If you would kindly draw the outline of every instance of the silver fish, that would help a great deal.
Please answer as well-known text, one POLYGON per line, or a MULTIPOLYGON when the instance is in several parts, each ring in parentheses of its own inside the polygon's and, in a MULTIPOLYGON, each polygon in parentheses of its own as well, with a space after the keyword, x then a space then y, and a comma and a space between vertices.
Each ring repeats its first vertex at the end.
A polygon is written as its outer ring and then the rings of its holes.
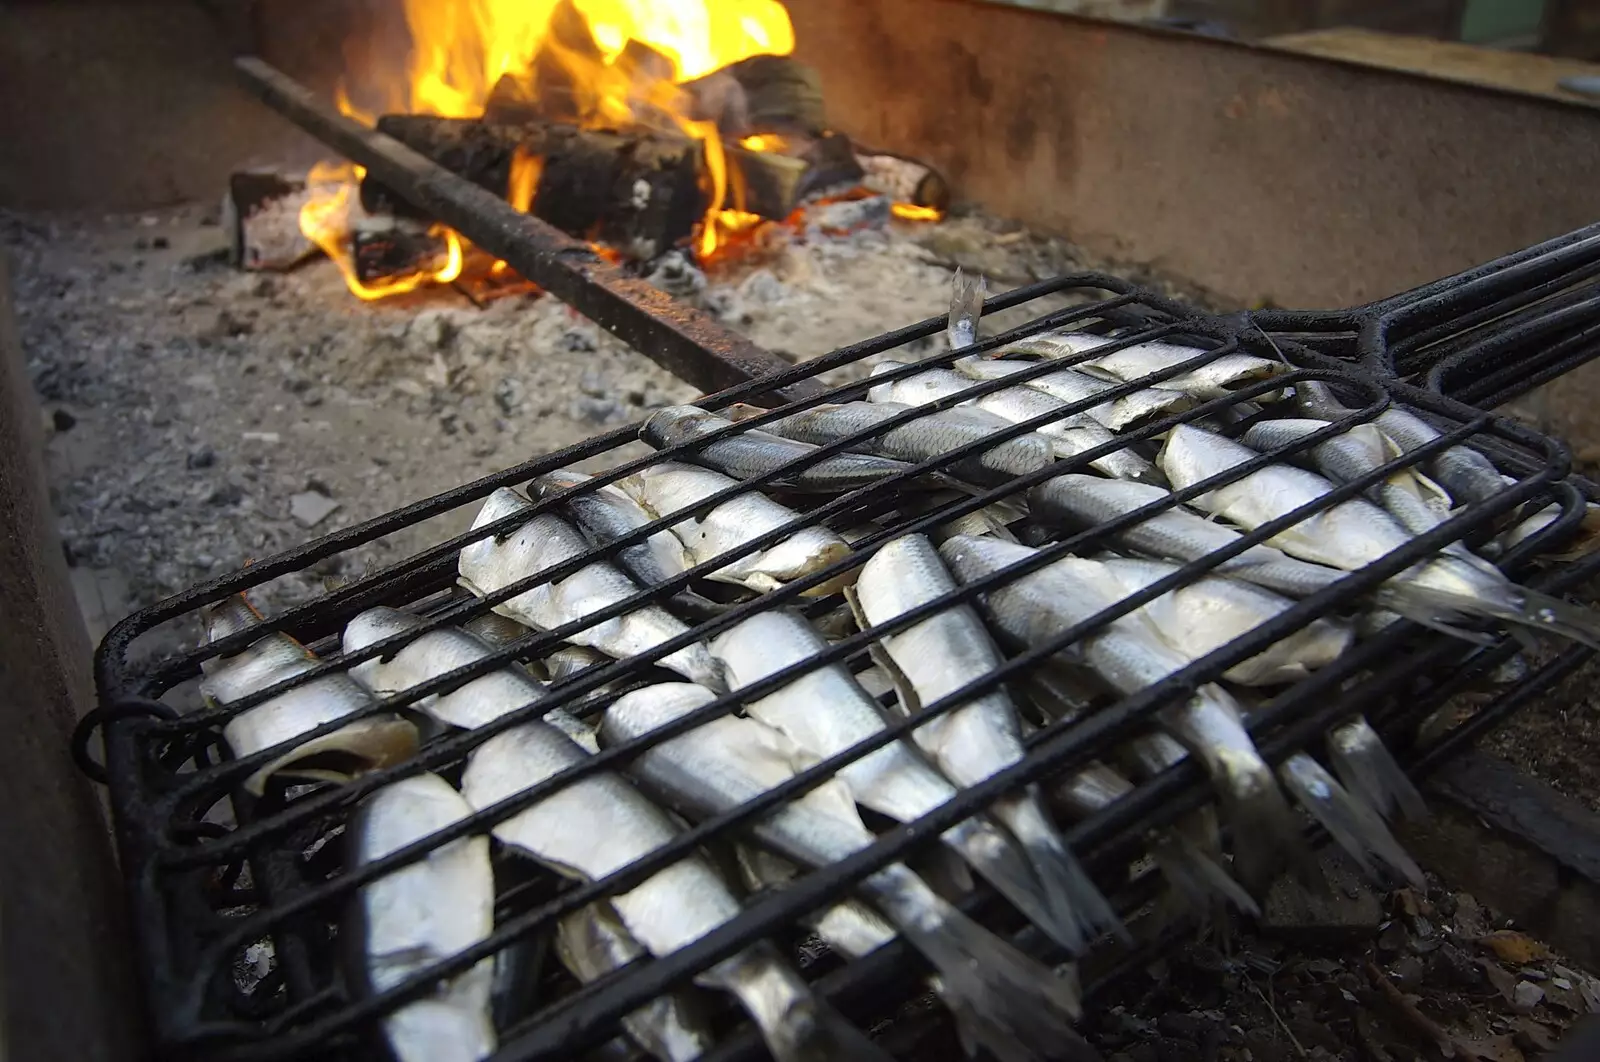
MULTIPOLYGON (((880 403, 889 402, 916 406, 963 394, 976 385, 975 381, 953 370, 935 368, 903 379, 878 384, 869 389, 869 400, 880 403)), ((1067 458, 1115 441, 1117 436, 1087 413, 1072 413, 1035 427, 1033 431, 1050 439, 1057 458, 1067 458)), ((1045 393, 1024 387, 1012 387, 967 399, 975 408, 1015 424, 1063 410, 1068 404, 1045 393)), ((1115 449, 1089 463, 1109 476, 1147 482, 1160 480, 1153 466, 1130 449, 1115 449)), ((882 362, 872 370, 875 376, 902 367, 900 363, 882 362)))
MULTIPOLYGON (((997 1053, 1023 1057, 1046 1052, 1076 1038, 1068 1023, 1079 1011, 1073 987, 960 913, 904 865, 896 862, 863 879, 858 888, 930 962, 940 977, 943 996, 966 1025, 983 1030, 982 1037, 998 1036, 997 1053)), ((641 785, 694 819, 735 809, 791 778, 811 762, 802 750, 776 730, 751 718, 724 716, 650 748, 629 765, 641 785)), ((781 805, 752 828, 756 838, 782 855, 814 867, 828 866, 872 845, 876 839, 860 820, 849 788, 836 777, 781 805)), ((609 744, 640 737, 708 703, 715 695, 699 687, 671 683, 627 693, 610 707, 602 725, 602 740, 609 744)))
MULTIPOLYGON (((747 714, 778 730, 815 758, 827 758, 842 753, 885 729, 880 708, 842 665, 836 663, 813 669, 746 705, 747 714)), ((903 822, 913 821, 952 799, 958 791, 903 741, 893 741, 841 768, 838 774, 860 804, 903 822)), ((1061 922, 1021 853, 1017 852, 1007 836, 983 818, 972 818, 948 830, 942 838, 1038 926, 1069 950, 1081 950, 1086 942, 1077 924, 1061 922)), ((784 609, 754 615, 717 637, 712 648, 727 666, 730 683, 737 689, 796 664, 809 662, 827 646, 800 615, 784 609)))
MULTIPOLYGON (((1136 611, 1163 639, 1196 660, 1258 628, 1293 606, 1293 601, 1246 582, 1206 574, 1156 598, 1136 611)), ((1222 677, 1228 681, 1251 686, 1291 683, 1332 662, 1354 642, 1350 627, 1330 619, 1318 619, 1258 654, 1230 668, 1222 677)), ((1179 565, 1168 561, 1109 557, 1093 562, 1103 565, 1129 595, 1179 571, 1179 565)))
MULTIPOLYGON (((571 912, 558 921, 556 938, 557 952, 563 964, 584 984, 596 981, 646 956, 646 950, 630 935, 608 902, 598 901, 571 912)), ((709 1052, 716 1043, 708 1022, 695 998, 681 989, 658 995, 650 1002, 622 1018, 623 1029, 635 1043, 662 1062, 690 1062, 709 1052)))
POLYGON ((972 345, 977 341, 977 327, 986 293, 985 279, 981 274, 974 277, 964 273, 959 267, 953 277, 951 302, 947 317, 946 336, 952 350, 972 345))
MULTIPOLYGON (((1146 604, 1133 614, 1148 624, 1158 637, 1189 660, 1197 660, 1267 623, 1292 606, 1292 602, 1259 588, 1225 578, 1204 577, 1146 604)), ((1417 867, 1370 807, 1330 779, 1320 765, 1302 752, 1279 766, 1279 776, 1303 805, 1364 866, 1368 851, 1412 881, 1421 881, 1417 867)), ((1319 619, 1226 673, 1223 677, 1252 684, 1292 681, 1335 659, 1352 641, 1350 629, 1319 619)), ((1128 593, 1135 592, 1178 570, 1176 564, 1115 558, 1099 562, 1128 593)), ((1366 779, 1399 779, 1408 799, 1421 800, 1381 742, 1355 750, 1372 761, 1359 772, 1366 779)))
POLYGON ((498 649, 529 636, 532 632, 530 628, 511 619, 491 611, 465 621, 461 624, 462 628, 492 647, 498 649))
MULTIPOLYGON (((458 561, 461 583, 481 598, 589 552, 590 545, 570 524, 547 512, 531 517, 502 536, 491 536, 462 547, 458 561)), ((548 631, 578 620, 633 596, 640 590, 628 577, 607 562, 594 562, 553 583, 539 584, 496 605, 493 610, 539 630, 548 631)), ((648 650, 689 630, 683 623, 659 606, 646 604, 572 634, 567 640, 624 659, 648 650)), ((703 645, 695 643, 661 658, 657 663, 702 684, 721 687, 718 668, 703 645)), ((472 525, 480 527, 506 517, 531 511, 534 506, 513 490, 501 487, 488 497, 472 525)))
MULTIPOLYGON (((871 438, 852 444, 853 448, 911 462, 922 462, 969 444, 978 443, 1011 423, 997 418, 986 424, 952 410, 928 413, 871 438)), ((772 433, 811 444, 824 445, 867 431, 913 407, 892 403, 853 402, 836 405, 820 405, 767 424, 772 433)), ((1052 444, 1045 436, 1030 433, 997 443, 949 466, 952 473, 989 484, 1046 468, 1054 459, 1052 444)))
MULTIPOLYGON (((566 498, 562 504, 567 516, 595 545, 607 545, 652 522, 654 518, 625 492, 611 483, 566 498)), ((621 549, 615 555, 615 561, 644 586, 659 585, 693 567, 693 561, 681 542, 667 530, 662 530, 633 545, 621 549)), ((539 500, 547 499, 566 489, 582 486, 593 479, 589 476, 565 468, 536 478, 529 486, 539 500)))
MULTIPOLYGON (((1151 375, 1189 361, 1205 353, 1202 349, 1161 341, 1147 341, 1116 351, 1090 358, 1073 366, 1081 372, 1121 383, 1146 382, 1150 387, 1180 391, 1202 399, 1223 397, 1240 385, 1268 378, 1289 371, 1287 366, 1275 361, 1238 353, 1228 353, 1216 356, 1198 366, 1162 380, 1145 380, 1151 375)), ((997 353, 1026 353, 1054 359, 1077 356, 1117 341, 1118 337, 1105 337, 1086 333, 1054 332, 1027 338, 1008 345, 997 353)))
MULTIPOLYGON (((755 428, 744 429, 681 454, 685 460, 708 467, 739 480, 756 477, 812 455, 820 448, 816 445, 799 442, 755 428)), ((911 467, 906 463, 878 456, 845 451, 825 458, 807 467, 788 472, 769 482, 771 486, 800 490, 842 492, 866 486, 911 467)), ((670 406, 655 411, 641 427, 641 438, 658 449, 703 437, 735 423, 693 406, 670 406)))
MULTIPOLYGON (((823 526, 801 527, 779 542, 733 560, 709 574, 709 579, 741 586, 764 593, 821 570, 850 554, 850 546, 837 534, 823 526)), ((756 492, 749 490, 671 526, 697 563, 709 562, 735 550, 756 537, 799 520, 800 514, 756 492)), ((718 472, 672 462, 659 462, 618 481, 617 485, 658 518, 696 510, 709 497, 738 483, 718 472)), ((837 593, 840 582, 854 578, 854 571, 807 591, 808 597, 837 593)))
POLYGON ((1425 819, 1429 813, 1422 797, 1365 717, 1358 716, 1331 729, 1327 736, 1328 755, 1341 782, 1368 805, 1387 817, 1393 817, 1396 812, 1413 821, 1425 819))
MULTIPOLYGON (((1000 667, 1003 659, 972 606, 961 604, 932 615, 874 644, 875 656, 886 655, 885 668, 904 677, 901 705, 909 713, 948 696, 1000 667)), ((1078 925, 1087 936, 1121 928, 1120 921, 1066 846, 1043 805, 1036 785, 996 800, 990 812, 1020 841, 1044 887, 1057 921, 1078 925)), ((996 688, 918 728, 912 736, 945 775, 959 787, 975 785, 1025 757, 1018 712, 1003 688, 996 688)), ((884 624, 905 613, 955 592, 958 586, 942 564, 932 542, 920 535, 906 535, 884 544, 863 567, 849 595, 864 631, 884 624)))
MULTIPOLYGON (((1054 477, 1035 487, 1028 496, 1032 509, 1039 520, 1072 530, 1090 529, 1170 496, 1164 488, 1086 475, 1073 474, 1054 477)), ((1194 561, 1236 543, 1242 534, 1176 505, 1116 533, 1117 542, 1131 549, 1158 557, 1194 561)), ((1344 577, 1343 571, 1298 560, 1271 546, 1258 543, 1212 570, 1296 597, 1304 597, 1344 577)))
MULTIPOLYGON (((377 656, 350 669, 350 676, 379 696, 397 694, 493 655, 495 649, 461 628, 441 627, 422 634, 395 651, 387 660, 377 656)), ((449 692, 420 699, 414 707, 445 723, 465 729, 474 729, 544 698, 545 687, 518 665, 511 664, 474 679, 449 692)), ((414 631, 424 623, 418 616, 381 605, 353 617, 342 634, 342 650, 348 654, 398 634, 414 631)), ((593 727, 570 714, 564 707, 547 712, 544 719, 584 746, 593 749, 593 727)))
MULTIPOLYGON (((362 978, 374 994, 392 988, 431 965, 449 959, 488 937, 493 928, 494 883, 487 836, 467 836, 445 843, 418 860, 384 874, 359 890, 355 908, 362 959, 362 978)), ((434 988, 429 995, 400 1007, 381 1020, 388 1042, 399 1062, 474 1062, 495 1052, 496 1035, 488 1013, 493 959, 486 959, 434 988)), ((350 824, 355 866, 372 862, 447 828, 470 814, 472 809, 456 790, 436 775, 423 773, 381 787, 363 802, 350 824)))
MULTIPOLYGON (((1439 526, 1450 514, 1452 500, 1444 490, 1410 467, 1394 473, 1366 491, 1369 499, 1387 510, 1406 530, 1419 535, 1439 526)), ((1349 482, 1367 474, 1400 455, 1402 450, 1373 423, 1360 423, 1312 447, 1309 457, 1316 468, 1336 482, 1349 482)), ((1251 426, 1240 439, 1245 445, 1263 452, 1271 451, 1326 428, 1328 422, 1306 419, 1282 419, 1259 422, 1251 426)), ((1444 550, 1472 559, 1464 545, 1452 542, 1444 550)))
MULTIPOLYGON (((1505 481, 1489 459, 1470 447, 1458 445, 1448 447, 1428 460, 1424 466, 1431 478, 1445 488, 1456 503, 1464 505, 1494 497, 1505 489, 1505 481)), ((1372 422, 1405 452, 1410 452, 1440 437, 1441 433, 1415 414, 1391 405, 1372 422)), ((1301 381, 1295 385, 1296 401, 1309 416, 1324 420, 1338 420, 1354 412, 1341 403, 1326 384, 1320 381, 1301 381)))
MULTIPOLYGON (((1239 706, 1221 687, 1208 683, 1182 704, 1165 708, 1156 716, 1167 730, 1200 758, 1234 824, 1235 860, 1242 881, 1252 889, 1263 888, 1277 873, 1286 857, 1301 854, 1299 831, 1271 771, 1242 726, 1239 706)), ((985 610, 1001 630, 1024 644, 1035 645, 1053 638, 1066 628, 1089 619, 1124 596, 1100 568, 1075 565, 1071 556, 991 589, 983 596, 985 610)), ((1160 681, 1190 661, 1153 636, 1145 627, 1122 616, 1087 636, 1070 649, 1114 688, 1128 695, 1160 681)), ((940 554, 960 581, 968 583, 1031 557, 1036 551, 990 538, 957 537, 940 546, 940 554)))
MULTIPOLYGON (((370 714, 330 733, 298 743, 253 771, 243 784, 250 792, 260 796, 270 776, 312 781, 343 781, 356 775, 404 761, 415 753, 419 739, 415 725, 391 713, 370 714)), ((227 720, 222 733, 235 757, 241 758, 300 738, 318 727, 370 707, 375 702, 365 689, 341 672, 332 672, 285 691, 227 720)), ((233 655, 204 661, 200 692, 210 704, 224 706, 314 668, 320 661, 301 644, 287 634, 276 632, 264 635, 233 655)), ((216 641, 259 624, 265 618, 239 593, 202 610, 208 641, 216 641)))
MULTIPOLYGON (((670 843, 678 831, 668 816, 619 777, 602 771, 560 788, 492 827, 501 842, 574 879, 591 881, 603 879, 670 843)), ((808 986, 765 940, 752 945, 701 974, 697 982, 733 994, 757 1024, 772 1055, 780 1062, 823 1062, 836 1057, 880 1061, 887 1057, 813 994, 808 986)), ((691 854, 609 900, 633 938, 658 958, 679 950, 736 917, 741 907, 717 873, 701 858, 691 854)), ((535 723, 511 728, 491 738, 473 752, 463 776, 462 792, 476 811, 486 809, 584 760, 588 754, 551 726, 535 723)))
MULTIPOLYGON (((1123 431, 1158 418, 1165 414, 1179 412, 1193 405, 1192 397, 1181 391, 1148 388, 1117 398, 1083 410, 1091 417, 1113 431, 1123 431)), ((1071 369, 1061 369, 1018 382, 1024 386, 1041 391, 1063 402, 1075 403, 1091 399, 1118 385, 1071 369)), ((976 380, 992 380, 1014 375, 1032 368, 1034 363, 969 356, 955 360, 952 366, 957 371, 976 380)))
MULTIPOLYGON (((1466 562, 1459 557, 1440 554, 1387 581, 1383 602, 1398 611, 1431 619, 1461 614, 1488 616, 1600 647, 1600 618, 1589 610, 1516 585, 1490 566, 1466 562)), ((1413 536, 1383 510, 1362 499, 1349 499, 1304 519, 1272 537, 1271 543, 1297 557, 1353 572, 1404 546, 1413 536)), ((1328 494, 1334 486, 1321 476, 1292 466, 1272 465, 1194 499, 1196 504, 1250 530, 1328 494)), ((1161 455, 1161 464, 1177 488, 1192 485, 1258 456, 1242 444, 1180 425, 1169 434, 1161 455)))

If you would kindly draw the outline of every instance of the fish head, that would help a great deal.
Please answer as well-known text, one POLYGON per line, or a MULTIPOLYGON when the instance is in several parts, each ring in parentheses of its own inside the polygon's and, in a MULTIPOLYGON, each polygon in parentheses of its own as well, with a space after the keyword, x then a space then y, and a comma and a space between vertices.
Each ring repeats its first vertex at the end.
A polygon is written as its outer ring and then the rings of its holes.
POLYGON ((689 405, 663 407, 647 418, 640 430, 640 438, 657 447, 668 446, 703 436, 719 428, 728 426, 731 422, 719 416, 689 405))
POLYGON ((569 489, 580 486, 592 480, 592 476, 570 469, 563 468, 544 474, 533 479, 529 485, 529 496, 543 500, 569 489))
POLYGON ((472 527, 475 529, 493 523, 517 513, 525 512, 533 508, 532 504, 518 492, 508 487, 501 487, 494 491, 484 502, 474 520, 472 527))

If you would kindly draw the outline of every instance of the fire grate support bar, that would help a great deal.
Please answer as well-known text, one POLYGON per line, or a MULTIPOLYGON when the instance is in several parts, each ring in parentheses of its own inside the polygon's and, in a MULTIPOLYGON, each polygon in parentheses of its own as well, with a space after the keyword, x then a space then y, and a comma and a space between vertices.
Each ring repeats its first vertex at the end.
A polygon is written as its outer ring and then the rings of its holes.
MULTIPOLYGON (((597 255, 590 247, 446 169, 390 137, 336 112, 303 86, 257 57, 241 57, 234 62, 244 84, 258 99, 319 140, 366 169, 416 207, 456 229, 471 242, 508 262, 512 267, 678 377, 709 393, 789 368, 789 363, 637 277, 629 276, 597 255)), ((791 400, 818 392, 818 384, 796 382, 777 394, 791 400)))

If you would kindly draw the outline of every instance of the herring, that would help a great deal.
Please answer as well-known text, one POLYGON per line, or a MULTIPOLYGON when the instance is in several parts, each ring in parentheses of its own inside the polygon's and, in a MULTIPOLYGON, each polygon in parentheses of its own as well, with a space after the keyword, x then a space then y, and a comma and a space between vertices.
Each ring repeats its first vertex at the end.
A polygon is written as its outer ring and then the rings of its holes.
MULTIPOLYGON (((1208 354, 1202 349, 1162 341, 1145 341, 1074 364, 1078 371, 1120 383, 1146 382, 1149 387, 1180 391, 1201 399, 1223 398, 1240 385, 1270 378, 1288 370, 1286 366, 1268 359, 1232 352, 1211 357, 1201 364, 1159 381, 1146 378, 1208 354)), ((1107 337, 1078 332, 1049 332, 1015 341, 995 353, 1026 353, 1054 359, 1078 356, 1117 341, 1119 337, 1107 337)))
MULTIPOLYGON (((917 406, 961 395, 978 385, 976 381, 953 370, 933 368, 911 376, 877 384, 869 388, 869 400, 917 406)), ((1114 433, 1087 413, 1061 413, 1056 418, 1034 427, 1034 431, 1049 438, 1057 458, 1068 458, 1117 441, 1114 433)), ((1012 387, 965 399, 972 407, 1015 424, 1066 410, 1068 404, 1043 392, 1024 387, 1012 387)), ((1155 483, 1160 478, 1152 464, 1124 446, 1095 458, 1090 464, 1108 476, 1155 483)), ((884 361, 872 369, 874 377, 904 367, 900 362, 884 361)))
MULTIPOLYGON (((754 428, 744 428, 682 453, 683 460, 706 466, 740 481, 782 469, 817 452, 821 448, 754 428)), ((906 463, 879 456, 846 451, 823 458, 806 467, 787 472, 770 481, 768 486, 800 490, 840 492, 864 487, 912 467, 906 463)), ((735 422, 692 406, 670 406, 655 411, 641 427, 641 438, 659 449, 700 438, 735 422)))
MULTIPOLYGON (((910 462, 922 462, 967 445, 981 443, 999 429, 1008 428, 1011 423, 995 416, 986 423, 969 415, 974 409, 929 412, 877 435, 852 443, 850 448, 910 462)), ((767 424, 773 434, 821 446, 870 430, 913 407, 895 403, 852 402, 836 405, 822 404, 767 424)), ((1046 468, 1055 459, 1051 441, 1032 432, 988 446, 950 465, 951 473, 989 485, 1046 468)))
MULTIPOLYGON (((494 883, 487 836, 464 836, 434 848, 419 859, 386 872, 359 890, 354 908, 360 957, 359 980, 374 994, 393 988, 427 967, 445 961, 487 938, 493 929, 494 883)), ((381 1020, 385 1035, 398 1062, 475 1062, 493 1053, 497 1041, 488 1010, 493 959, 485 959, 435 986, 422 998, 399 1006, 381 1020)), ((455 789, 435 774, 423 773, 382 786, 362 803, 350 823, 354 866, 370 863, 421 840, 467 817, 472 809, 455 789)))
MULTIPOLYGON (((908 714, 948 696, 1001 667, 1001 656, 972 606, 960 603, 881 639, 872 649, 887 671, 902 678, 900 705, 908 714)), ((1045 891, 1056 921, 1077 925, 1088 938, 1106 930, 1123 931, 1119 919, 1071 853, 1045 808, 1035 785, 997 799, 990 812, 1020 841, 1045 891)), ((997 688, 948 711, 914 731, 913 738, 950 780, 961 787, 974 785, 1024 758, 1021 725, 1015 706, 1003 688, 997 688)), ((885 544, 866 562, 848 596, 864 632, 957 591, 957 584, 944 567, 933 544, 923 535, 904 535, 885 544)))
MULTIPOLYGON (((811 755, 820 759, 838 755, 881 732, 886 727, 878 705, 839 663, 812 668, 746 705, 747 714, 778 730, 811 755)), ((1023 855, 1015 849, 1010 838, 983 817, 973 817, 944 832, 943 839, 1042 930, 1069 950, 1081 951, 1087 942, 1076 922, 1061 920, 1023 855)), ((858 803, 904 823, 915 820, 956 797, 957 789, 904 741, 894 740, 842 767, 838 773, 858 803)), ((755 614, 719 635, 712 648, 726 665, 730 683, 736 690, 796 664, 810 663, 827 645, 798 612, 779 609, 755 614)))
MULTIPOLYGON (((654 518, 615 484, 606 484, 564 498, 561 507, 574 524, 597 546, 607 545, 652 522, 654 518)), ((659 585, 693 567, 693 561, 681 542, 667 530, 661 530, 634 544, 617 551, 616 562, 644 586, 659 585)), ((593 477, 568 469, 560 469, 535 478, 530 485, 533 495, 542 501, 567 490, 587 484, 593 477)))
MULTIPOLYGON (((556 948, 563 965, 585 985, 620 970, 648 954, 629 933, 607 901, 597 901, 564 915, 557 923, 556 948)), ((691 1062, 710 1051, 715 1043, 708 1021, 694 997, 682 989, 662 993, 620 1020, 625 1032, 639 1046, 661 1062, 691 1062)))
MULTIPOLYGON (((863 879, 857 889, 932 963, 940 979, 941 993, 963 1026, 1002 1057, 1038 1057, 1078 1040, 1069 1023, 1080 1012, 1073 987, 960 913, 903 864, 893 862, 863 879)), ((778 731, 752 718, 722 716, 653 746, 631 761, 629 769, 642 786, 693 820, 736 809, 792 778, 812 762, 800 748, 778 731)), ((859 819, 849 787, 836 776, 778 806, 752 826, 755 838, 781 855, 813 867, 829 866, 872 845, 876 838, 859 819)), ((601 728, 602 742, 611 745, 639 738, 709 703, 716 695, 688 684, 664 684, 637 690, 618 699, 607 711, 601 728)))
MULTIPOLYGON (((1354 796, 1305 753, 1294 754, 1279 769, 1279 775, 1301 803, 1360 864, 1369 868, 1368 852, 1413 883, 1421 882, 1420 871, 1360 794, 1376 784, 1386 788, 1377 802, 1386 807, 1393 801, 1412 807, 1421 802, 1419 795, 1381 742, 1346 742, 1344 762, 1365 785, 1354 796)), ((1203 576, 1148 603, 1132 614, 1148 624, 1160 639, 1193 662, 1268 623, 1292 607, 1292 602, 1258 587, 1221 577, 1203 576)), ((1320 618, 1224 673, 1225 679, 1255 686, 1294 681, 1331 662, 1351 644, 1353 636, 1349 628, 1320 618)), ((1114 558, 1083 563, 1102 565, 1126 593, 1134 593, 1179 570, 1171 563, 1114 558)))
MULTIPOLYGON (((1088 415, 1113 431, 1123 431, 1154 420, 1165 414, 1179 412, 1193 405, 1192 397, 1180 391, 1147 388, 1100 403, 1085 410, 1088 415)), ((1018 382, 1023 386, 1041 391, 1065 403, 1076 403, 1092 399, 1119 385, 1070 369, 1059 369, 1018 382)), ((994 360, 977 356, 956 359, 952 366, 957 371, 976 380, 999 379, 1018 374, 1035 366, 1033 362, 994 360)))
MULTIPOLYGON (((380 697, 400 693, 493 655, 495 650, 481 639, 461 628, 445 626, 422 633, 393 652, 388 658, 375 657, 350 668, 350 676, 380 697)), ((545 687, 518 664, 510 663, 480 676, 453 690, 419 699, 413 707, 450 726, 472 730, 544 699, 545 687)), ((342 634, 342 651, 349 654, 393 636, 417 630, 424 622, 419 616, 379 605, 352 618, 342 634)), ((544 719, 581 744, 593 748, 592 727, 561 707, 545 713, 544 719)))
POLYGON ((950 348, 954 350, 973 345, 977 340, 977 325, 982 312, 986 291, 986 283, 983 275, 971 276, 958 268, 952 279, 952 296, 948 312, 945 332, 950 348))
MULTIPOLYGON (((703 511, 701 507, 708 497, 738 484, 735 480, 710 470, 672 462, 658 462, 618 481, 618 486, 658 518, 693 512, 670 527, 698 564, 720 559, 761 535, 800 520, 800 514, 754 491, 744 491, 703 511)), ((777 542, 729 561, 706 576, 712 580, 737 585, 764 593, 821 570, 850 554, 850 546, 838 534, 822 526, 801 526, 777 542)), ((852 571, 807 591, 807 596, 823 596, 837 592, 840 582, 855 577, 852 571)))
MULTIPOLYGON (((1262 890, 1282 868, 1285 859, 1303 854, 1299 831, 1270 768, 1260 756, 1242 725, 1240 707, 1219 685, 1207 683, 1180 704, 1164 708, 1156 715, 1164 727, 1201 759, 1234 826, 1236 867, 1245 886, 1262 890)), ((1069 567, 1060 561, 990 589, 982 597, 983 607, 1000 630, 1023 644, 1036 645, 1053 639, 1065 629, 1092 618, 1124 596, 1100 569, 1069 567)), ((1142 625, 1122 617, 1100 627, 1067 649, 1121 693, 1132 694, 1185 667, 1190 660, 1157 639, 1142 625)), ((1036 550, 994 539, 957 536, 940 547, 940 554, 960 582, 968 583, 1031 558, 1036 550)))
MULTIPOLYGON (((461 549, 458 562, 461 584, 482 598, 589 552, 589 543, 569 524, 549 512, 532 515, 511 530, 470 543, 461 549)), ((626 575, 605 561, 589 563, 558 581, 538 584, 493 606, 495 611, 540 630, 552 631, 636 595, 640 589, 626 575)), ((689 627, 658 605, 646 604, 568 635, 567 640, 624 660, 687 632, 689 627)), ((657 664, 703 684, 719 688, 723 685, 716 665, 703 644, 694 642, 659 659, 657 664)), ((475 529, 515 514, 530 514, 535 506, 509 488, 500 488, 486 499, 473 524, 475 529)))
MULTIPOLYGON (((529 855, 557 872, 582 881, 600 881, 671 842, 678 832, 671 819, 619 776, 600 771, 552 791, 492 827, 495 836, 506 846, 529 855)), ((759 941, 708 969, 696 981, 734 995, 757 1025, 777 1062, 836 1062, 840 1059, 884 1061, 886 1056, 817 997, 803 979, 786 964, 770 942, 759 941)), ((741 906, 715 871, 699 856, 690 854, 609 900, 632 937, 658 958, 689 945, 738 915, 741 906)), ((462 778, 462 795, 480 812, 585 761, 588 754, 560 732, 544 723, 529 723, 496 734, 472 752, 462 778)))
MULTIPOLYGON (((368 692, 343 672, 330 672, 277 694, 228 719, 222 734, 234 756, 239 759, 299 739, 299 743, 262 764, 243 783, 252 794, 261 795, 270 776, 312 781, 340 781, 408 759, 417 750, 418 736, 415 725, 391 713, 367 714, 330 733, 305 740, 305 735, 319 727, 370 708, 375 702, 368 692)), ((209 704, 224 706, 310 670, 320 661, 295 639, 281 632, 269 632, 234 654, 204 661, 200 691, 209 704)), ((257 626, 264 618, 240 593, 201 610, 208 643, 257 626)))
MULTIPOLYGON (((1590 610, 1516 585, 1491 566, 1441 552, 1386 582, 1384 600, 1406 614, 1433 622, 1455 615, 1488 616, 1600 648, 1600 619, 1590 610)), ((1273 536, 1268 542, 1296 557, 1349 571, 1358 570, 1405 546, 1414 537, 1383 510, 1357 497, 1321 510, 1273 536)), ((1333 484, 1317 474, 1289 465, 1271 465, 1193 499, 1196 505, 1222 516, 1249 530, 1309 504, 1333 491, 1333 484)), ((1159 460, 1176 488, 1198 483, 1259 456, 1245 445, 1180 424, 1169 434, 1159 460)))

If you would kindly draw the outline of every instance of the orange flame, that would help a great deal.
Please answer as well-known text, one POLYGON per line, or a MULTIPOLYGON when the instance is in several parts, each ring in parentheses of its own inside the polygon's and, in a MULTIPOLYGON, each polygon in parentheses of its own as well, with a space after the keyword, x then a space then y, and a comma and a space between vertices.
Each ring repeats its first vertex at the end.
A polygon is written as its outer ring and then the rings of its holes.
POLYGON ((944 212, 935 207, 921 206, 907 202, 896 202, 891 205, 891 211, 894 216, 903 220, 922 221, 940 221, 944 216, 944 212))
POLYGON ((374 300, 411 291, 428 282, 451 283, 461 274, 463 260, 462 240, 455 232, 442 225, 431 226, 429 233, 446 240, 447 252, 445 263, 434 271, 422 271, 412 275, 375 284, 363 282, 356 271, 354 257, 348 243, 355 197, 364 168, 346 163, 322 162, 313 167, 306 180, 311 196, 301 209, 299 223, 302 232, 336 263, 351 291, 363 300, 374 300))
MULTIPOLYGON (((721 233, 750 227, 727 211, 728 171, 715 123, 689 119, 676 86, 752 56, 793 52, 793 26, 779 0, 406 0, 406 17, 413 44, 404 70, 386 79, 376 70, 354 95, 342 84, 336 97, 341 112, 372 122, 374 112, 406 112, 465 118, 478 117, 504 78, 520 100, 538 103, 540 67, 554 63, 572 89, 580 123, 592 126, 669 123, 704 144, 707 210, 694 242, 703 258, 716 250, 721 233), (648 47, 667 68, 642 76, 634 66, 640 61, 630 42, 648 47)), ((324 166, 312 177, 322 191, 302 212, 302 230, 339 263, 353 292, 366 299, 413 289, 440 276, 427 274, 374 286, 361 285, 337 227, 351 209, 353 190, 334 184, 335 166, 324 166)), ((543 161, 520 154, 513 161, 507 194, 516 209, 530 212, 543 161)), ((763 145, 753 150, 782 150, 781 137, 756 137, 763 145)), ((449 233, 453 260, 462 241, 449 233)))

